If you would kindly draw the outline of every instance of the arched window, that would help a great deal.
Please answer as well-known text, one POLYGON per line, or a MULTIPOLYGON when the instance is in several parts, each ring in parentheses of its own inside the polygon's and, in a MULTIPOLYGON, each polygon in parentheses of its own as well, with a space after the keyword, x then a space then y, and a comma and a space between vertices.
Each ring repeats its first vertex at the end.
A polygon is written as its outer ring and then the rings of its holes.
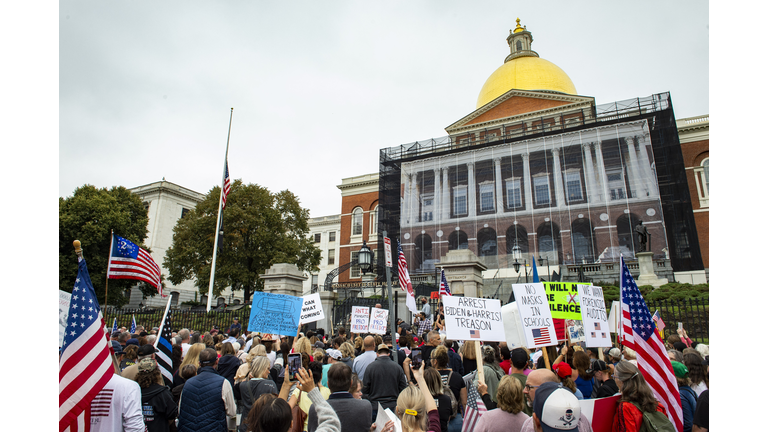
POLYGON ((538 258, 546 258, 544 265, 558 265, 561 260, 561 255, 562 251, 560 233, 558 225, 551 222, 544 222, 537 228, 538 248, 538 258))
POLYGON ((416 263, 415 268, 421 268, 423 263, 427 261, 432 259, 432 241, 431 237, 427 234, 422 234, 417 236, 415 240, 415 257, 416 263))
POLYGON ((224 306, 225 302, 225 298, 224 297, 221 297, 217 298, 217 307, 221 307, 224 306))
POLYGON ((521 51, 522 49, 522 43, 519 39, 516 43, 516 51, 521 51))
POLYGON ((699 199, 700 207, 708 207, 709 193, 709 158, 707 157, 701 162, 700 166, 694 169, 695 179, 699 199))
POLYGON ((352 235, 362 235, 363 229, 363 211, 359 206, 353 210, 352 215, 352 235))
POLYGON ((497 255, 497 244, 496 233, 494 229, 490 228, 484 228, 478 232, 477 236, 478 252, 477 256, 493 256, 497 255))
POLYGON ((200 299, 200 303, 204 305, 207 305, 208 297, 207 295, 202 295, 200 299))
POLYGON ((577 219, 572 223, 571 230, 571 236, 573 247, 573 257, 575 263, 592 263, 595 259, 594 252, 593 231, 590 219, 577 219))
POLYGON ((625 247, 633 253, 639 250, 639 242, 636 235, 634 235, 634 228, 641 219, 636 215, 631 213, 629 214, 624 214, 619 217, 616 222, 619 241, 619 247, 625 247))
POLYGON ((369 223, 370 229, 370 234, 376 234, 378 230, 378 204, 370 213, 370 219, 369 223))
POLYGON ((520 225, 512 225, 507 229, 506 236, 507 253, 512 260, 517 259, 521 262, 525 259, 528 254, 529 249, 528 240, 528 236, 525 228, 520 225))
POLYGON ((468 249, 468 238, 465 232, 461 231, 453 231, 449 236, 448 241, 449 245, 449 250, 468 249))
POLYGON ((174 291, 172 292, 171 293, 171 304, 174 306, 178 306, 179 298, 179 292, 174 291))

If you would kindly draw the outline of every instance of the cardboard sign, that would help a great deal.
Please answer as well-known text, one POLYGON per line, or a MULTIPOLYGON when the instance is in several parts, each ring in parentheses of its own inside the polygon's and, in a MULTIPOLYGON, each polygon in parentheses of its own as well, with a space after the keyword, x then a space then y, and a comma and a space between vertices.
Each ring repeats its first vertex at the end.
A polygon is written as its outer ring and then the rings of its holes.
POLYGON ((371 309, 371 315, 370 319, 368 332, 375 334, 380 334, 382 335, 386 333, 388 324, 388 317, 389 311, 386 309, 380 309, 375 307, 371 309))
POLYGON ((568 330, 571 342, 573 343, 584 342, 585 340, 584 328, 581 324, 577 324, 572 326, 568 326, 568 330))
POLYGON ((443 296, 443 300, 447 338, 453 340, 506 341, 500 300, 453 296, 443 296))
POLYGON ((579 288, 583 327, 587 347, 608 347, 612 345, 605 303, 602 288, 597 286, 580 285, 579 288))
POLYGON ((370 313, 370 308, 366 307, 357 306, 353 306, 351 318, 351 326, 350 333, 367 333, 368 329, 370 313))
POLYGON ((390 268, 393 266, 392 259, 391 242, 389 238, 384 236, 385 263, 385 266, 390 268))
POLYGON ((270 333, 284 335, 295 335, 298 328, 302 307, 303 301, 302 297, 297 297, 289 295, 260 292, 254 292, 252 300, 252 308, 248 326, 248 330, 253 332, 270 333))
POLYGON ((505 334, 507 344, 510 349, 522 347, 526 347, 526 339, 521 324, 517 302, 513 302, 501 307, 505 334))
POLYGON ((610 313, 608 319, 609 329, 611 333, 617 333, 617 329, 621 327, 621 309, 620 302, 616 301, 613 301, 611 307, 610 313))
POLYGON ((578 286, 583 284, 574 283, 554 282, 544 282, 552 318, 564 319, 581 320, 581 307, 578 296, 579 295, 578 286))
POLYGON ((529 284, 514 284, 512 285, 523 329, 525 335, 527 348, 532 348, 555 345, 557 344, 556 331, 550 310, 545 289, 543 283, 531 283, 529 284))
POLYGON ((325 317, 320 298, 319 293, 313 293, 315 294, 310 294, 303 297, 303 303, 300 318, 300 323, 305 324, 318 321, 324 319, 325 317))
POLYGON ((63 346, 63 341, 67 326, 67 321, 71 298, 71 293, 59 290, 59 347, 63 346))

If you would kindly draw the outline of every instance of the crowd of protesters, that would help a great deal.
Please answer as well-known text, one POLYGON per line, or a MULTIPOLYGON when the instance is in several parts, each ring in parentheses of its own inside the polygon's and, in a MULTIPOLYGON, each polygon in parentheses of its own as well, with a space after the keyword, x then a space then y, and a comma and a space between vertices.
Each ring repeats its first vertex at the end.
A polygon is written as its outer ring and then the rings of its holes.
MULTIPOLYGON (((329 335, 322 328, 285 336, 243 332, 237 319, 225 333, 214 328, 204 333, 184 328, 172 334, 172 381, 164 381, 156 360, 156 328, 147 331, 140 326, 134 335, 123 330, 112 333, 116 373, 108 387, 122 398, 121 404, 114 403, 100 430, 151 431, 199 431, 310 432, 395 431, 395 422, 378 410, 394 413, 403 432, 460 432, 472 407, 482 400, 488 412, 472 420, 472 431, 592 431, 588 418, 581 412, 579 400, 621 395, 612 426, 614 432, 639 432, 645 415, 666 418, 666 409, 657 401, 637 365, 636 354, 627 348, 611 347, 601 352, 595 349, 566 344, 543 351, 509 347, 506 343, 446 340, 442 304, 433 314, 423 299, 424 307, 411 323, 397 320, 397 335, 349 334, 342 326, 329 335), (300 355, 302 367, 293 373, 289 370, 289 355, 300 355), (476 371, 482 361, 483 380, 476 371), (469 393, 478 397, 473 406, 469 393)), ((681 397, 685 432, 708 430, 709 347, 691 341, 683 329, 665 341, 681 397)))

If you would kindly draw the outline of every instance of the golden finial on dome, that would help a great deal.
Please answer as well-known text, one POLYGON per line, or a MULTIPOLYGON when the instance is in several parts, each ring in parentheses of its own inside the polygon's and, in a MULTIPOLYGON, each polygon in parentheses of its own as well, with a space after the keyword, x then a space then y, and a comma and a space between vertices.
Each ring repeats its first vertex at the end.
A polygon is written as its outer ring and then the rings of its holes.
POLYGON ((517 24, 515 29, 514 32, 515 33, 521 32, 525 30, 520 24, 520 18, 517 18, 516 21, 517 24))

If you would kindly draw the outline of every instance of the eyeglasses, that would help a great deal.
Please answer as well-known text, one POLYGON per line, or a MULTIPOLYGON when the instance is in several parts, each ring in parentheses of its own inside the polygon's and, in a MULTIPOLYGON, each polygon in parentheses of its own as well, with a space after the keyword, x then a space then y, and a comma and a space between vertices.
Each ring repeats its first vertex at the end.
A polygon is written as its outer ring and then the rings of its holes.
POLYGON ((523 387, 526 389, 530 391, 530 390, 535 389, 541 386, 532 386, 527 384, 523 387))

